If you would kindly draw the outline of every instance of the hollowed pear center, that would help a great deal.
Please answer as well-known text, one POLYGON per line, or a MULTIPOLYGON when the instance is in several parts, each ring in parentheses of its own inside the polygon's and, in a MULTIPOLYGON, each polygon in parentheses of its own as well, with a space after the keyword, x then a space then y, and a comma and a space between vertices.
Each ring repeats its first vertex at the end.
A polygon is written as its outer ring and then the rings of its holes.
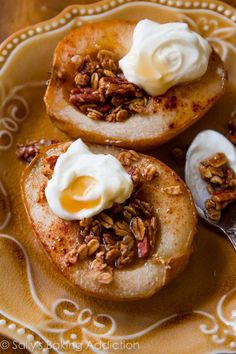
POLYGON ((75 198, 85 197, 91 189, 95 187, 97 183, 98 183, 96 179, 90 176, 80 176, 73 181, 72 181, 70 185, 62 192, 60 199, 61 204, 63 208, 67 211, 71 213, 75 213, 80 211, 83 209, 92 209, 98 206, 101 201, 101 197, 97 198, 93 200, 79 200, 75 198))

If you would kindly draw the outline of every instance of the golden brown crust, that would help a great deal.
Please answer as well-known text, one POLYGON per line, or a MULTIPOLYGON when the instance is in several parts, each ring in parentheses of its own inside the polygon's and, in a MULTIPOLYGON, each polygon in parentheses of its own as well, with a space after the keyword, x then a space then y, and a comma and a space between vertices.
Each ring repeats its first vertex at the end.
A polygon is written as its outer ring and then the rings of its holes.
MULTIPOLYGON (((145 166, 151 163, 155 165, 159 173, 158 178, 145 184, 144 193, 146 200, 153 204, 160 222, 160 229, 153 254, 150 258, 141 261, 122 270, 114 270, 114 280, 110 285, 99 284, 96 279, 96 274, 88 266, 88 262, 81 261, 69 266, 66 261, 67 254, 77 248, 78 242, 77 232, 78 228, 75 222, 65 221, 55 216, 49 208, 46 202, 37 203, 37 198, 41 185, 48 180, 43 173, 44 158, 48 155, 56 155, 63 152, 64 145, 60 144, 47 149, 33 160, 31 164, 25 170, 21 183, 22 196, 29 219, 44 249, 52 261, 61 271, 68 280, 77 285, 82 292, 97 297, 120 301, 146 298, 153 294, 181 272, 187 263, 192 250, 193 238, 196 231, 196 211, 190 193, 180 178, 166 165, 152 157, 140 154, 140 165, 145 166), (177 186, 181 192, 175 195, 169 192, 172 186, 177 186)), ((110 153, 117 156, 121 150, 115 147, 91 145, 91 150, 96 153, 110 153)))
POLYGON ((207 73, 202 78, 191 83, 174 87, 161 97, 156 113, 146 116, 134 115, 124 122, 116 122, 94 121, 81 113, 69 102, 67 91, 68 81, 73 77, 75 69, 71 63, 71 57, 76 54, 84 55, 98 49, 107 49, 115 53, 118 58, 124 56, 129 49, 132 41, 132 35, 135 24, 127 21, 108 21, 94 24, 90 23, 75 30, 59 43, 54 56, 52 77, 45 96, 45 101, 48 113, 52 120, 59 128, 75 138, 80 137, 87 141, 103 144, 111 144, 127 148, 146 149, 166 142, 187 128, 203 116, 224 92, 226 77, 222 61, 214 51, 211 56, 207 73), (64 83, 58 79, 58 75, 68 77, 64 83), (174 96, 175 100, 174 106, 169 104, 174 96))

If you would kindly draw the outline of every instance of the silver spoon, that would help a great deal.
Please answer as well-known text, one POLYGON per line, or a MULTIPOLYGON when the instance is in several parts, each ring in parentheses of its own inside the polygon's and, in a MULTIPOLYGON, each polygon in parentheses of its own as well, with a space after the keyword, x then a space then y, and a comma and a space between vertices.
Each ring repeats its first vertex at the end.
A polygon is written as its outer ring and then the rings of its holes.
MULTIPOLYGON (((221 218, 219 222, 216 222, 210 219, 208 216, 206 209, 202 209, 195 203, 198 214, 205 220, 212 225, 220 229, 228 238, 234 248, 235 252, 236 250, 236 203, 233 203, 228 206, 227 207, 222 213, 222 214, 221 218)), ((194 194, 193 196, 193 197, 195 201, 194 194)))

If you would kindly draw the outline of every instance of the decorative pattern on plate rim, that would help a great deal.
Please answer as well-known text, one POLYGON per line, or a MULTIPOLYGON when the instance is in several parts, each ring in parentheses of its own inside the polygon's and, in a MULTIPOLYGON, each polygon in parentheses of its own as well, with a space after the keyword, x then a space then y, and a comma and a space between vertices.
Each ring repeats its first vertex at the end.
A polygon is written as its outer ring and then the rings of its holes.
MULTIPOLYGON (((95 353, 103 354, 106 347, 106 341, 117 342, 133 341, 169 322, 176 320, 179 316, 183 317, 183 314, 174 314, 158 321, 140 331, 134 333, 123 335, 116 335, 117 324, 114 318, 107 314, 94 314, 90 308, 85 308, 81 309, 77 303, 70 299, 61 298, 56 300, 49 309, 42 303, 37 294, 32 275, 30 260, 26 250, 18 240, 11 236, 6 234, 0 234, 0 238, 15 243, 20 249, 23 254, 25 260, 27 277, 32 298, 37 306, 48 319, 40 323, 35 327, 30 326, 13 318, 6 313, 0 310, 0 314, 4 316, 0 321, 0 327, 7 327, 11 333, 15 332, 19 335, 26 336, 25 340, 31 343, 31 347, 34 351, 39 348, 42 353, 47 353, 48 348, 53 348, 56 352, 64 353, 63 348, 69 349, 88 348, 95 353), (60 344, 60 351, 57 350, 52 342, 45 337, 47 333, 52 334, 58 338, 54 343, 60 344), (70 304, 70 310, 67 308, 70 304), (38 340, 41 338, 42 342, 38 340)), ((215 316, 205 311, 199 310, 184 314, 184 316, 193 315, 200 316, 205 319, 207 323, 202 323, 199 328, 202 333, 211 337, 212 341, 216 344, 220 345, 225 344, 230 349, 236 349, 236 309, 231 310, 229 318, 224 314, 224 308, 236 292, 236 287, 229 292, 221 297, 217 304, 215 316)))
MULTIPOLYGON (((199 18, 195 21, 189 16, 179 12, 178 17, 179 21, 187 23, 191 29, 198 33, 207 39, 218 53, 223 61, 226 62, 228 56, 231 51, 236 57, 236 47, 228 40, 236 35, 236 26, 228 26, 219 28, 219 22, 215 19, 210 19, 210 20, 203 16, 199 16, 199 18)), ((233 82, 233 77, 232 80, 233 82)))
POLYGON ((0 132, 0 140, 2 139, 3 143, 0 143, 0 150, 6 150, 10 149, 13 143, 13 136, 19 129, 20 124, 28 117, 29 113, 29 106, 27 100, 20 95, 20 92, 26 88, 35 88, 39 87, 46 86, 46 82, 42 81, 33 82, 27 83, 13 87, 7 95, 6 94, 3 84, 0 85, 0 132))
POLYGON ((130 0, 105 0, 94 4, 88 5, 73 5, 62 11, 59 15, 52 19, 29 27, 14 34, 4 41, 0 47, 0 70, 12 51, 21 43, 26 40, 35 36, 55 30, 64 26, 74 19, 78 17, 77 27, 83 23, 79 19, 79 17, 88 16, 104 13, 110 10, 131 2, 134 3, 142 3, 144 2, 158 4, 166 7, 187 10, 197 10, 201 9, 205 10, 209 10, 218 14, 235 23, 236 23, 236 12, 233 8, 226 4, 218 2, 220 4, 203 1, 165 0, 138 0, 134 1, 130 0))

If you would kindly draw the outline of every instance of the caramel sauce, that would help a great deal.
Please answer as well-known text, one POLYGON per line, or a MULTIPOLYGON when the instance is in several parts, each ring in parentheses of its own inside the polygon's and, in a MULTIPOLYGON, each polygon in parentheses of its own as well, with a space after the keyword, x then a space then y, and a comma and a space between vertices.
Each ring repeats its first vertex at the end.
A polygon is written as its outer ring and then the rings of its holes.
POLYGON ((88 193, 97 183, 96 179, 90 176, 81 176, 77 178, 62 192, 60 200, 63 208, 67 211, 71 213, 75 213, 80 211, 83 209, 91 209, 97 207, 101 201, 101 197, 98 198, 93 200, 81 200, 75 199, 81 197, 85 197, 88 193))

